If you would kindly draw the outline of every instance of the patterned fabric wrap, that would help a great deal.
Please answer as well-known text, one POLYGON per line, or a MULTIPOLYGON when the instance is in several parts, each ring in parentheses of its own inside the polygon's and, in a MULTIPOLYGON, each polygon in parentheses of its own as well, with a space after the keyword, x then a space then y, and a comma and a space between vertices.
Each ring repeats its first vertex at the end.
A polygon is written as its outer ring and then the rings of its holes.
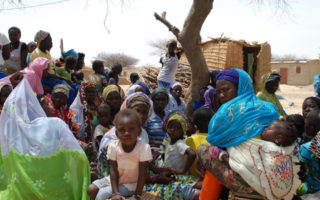
POLYGON ((239 80, 239 74, 237 70, 235 69, 227 69, 225 70, 220 72, 217 76, 217 81, 220 80, 226 80, 236 84, 238 84, 239 80))
POLYGON ((69 94, 71 87, 69 85, 65 84, 59 84, 55 85, 53 89, 52 94, 60 92, 67 96, 67 98, 69 98, 69 94))
POLYGON ((149 118, 152 114, 153 108, 153 103, 152 101, 145 93, 141 92, 136 92, 126 97, 125 101, 123 102, 121 106, 121 110, 123 110, 127 108, 132 108, 137 105, 145 105, 148 109, 148 116, 149 118))
POLYGON ((237 146, 227 148, 229 155, 229 164, 233 171, 237 172, 255 191, 271 200, 276 200, 280 199, 291 200, 301 183, 299 179, 298 173, 300 169, 297 164, 299 161, 297 157, 293 155, 295 144, 287 147, 282 147, 278 146, 274 143, 255 138, 253 138, 237 146))
POLYGON ((54 114, 57 117, 63 120, 67 124, 69 123, 68 112, 64 105, 59 108, 60 109, 55 108, 55 107, 51 98, 51 96, 52 95, 48 94, 45 97, 46 101, 47 99, 48 106, 54 114))
POLYGON ((188 121, 187 117, 182 114, 182 113, 178 111, 175 111, 170 114, 169 115, 165 120, 163 124, 163 127, 162 127, 165 132, 167 132, 167 127, 170 121, 171 121, 175 120, 179 122, 183 130, 184 135, 185 135, 188 129, 188 121))
POLYGON ((270 102, 271 103, 276 106, 278 112, 281 116, 285 116, 286 114, 277 96, 273 92, 273 94, 268 92, 266 88, 267 81, 268 82, 273 80, 277 80, 281 78, 276 75, 274 73, 272 78, 271 75, 272 75, 269 71, 269 73, 266 73, 262 78, 261 85, 262 91, 257 94, 258 98, 264 101, 270 102))
POLYGON ((227 147, 236 146, 249 139, 261 134, 264 128, 268 126, 273 121, 279 119, 279 115, 274 105, 268 102, 262 101, 255 96, 251 78, 249 76, 246 72, 240 69, 233 69, 238 72, 239 76, 238 90, 237 92, 238 96, 223 104, 218 110, 209 123, 209 128, 207 140, 211 145, 221 147, 227 147))
POLYGON ((313 84, 315 93, 320 93, 320 74, 319 74, 315 76, 314 75, 313 81, 314 79, 313 84))
POLYGON ((320 159, 320 131, 314 138, 311 143, 309 149, 309 151, 315 155, 316 157, 320 159))

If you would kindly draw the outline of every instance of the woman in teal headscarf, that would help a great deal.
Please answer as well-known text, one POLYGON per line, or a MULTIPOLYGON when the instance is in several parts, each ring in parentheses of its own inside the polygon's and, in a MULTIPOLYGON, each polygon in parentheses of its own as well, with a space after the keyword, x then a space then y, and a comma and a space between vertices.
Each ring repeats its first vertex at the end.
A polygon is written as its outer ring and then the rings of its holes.
POLYGON ((287 115, 286 114, 278 98, 275 93, 278 90, 281 77, 280 74, 276 73, 272 73, 268 72, 262 78, 261 85, 261 89, 262 91, 257 94, 258 98, 264 101, 270 102, 271 103, 275 105, 279 114, 283 117, 287 115))
MULTIPOLYGON (((217 77, 217 97, 221 106, 210 121, 207 141, 213 146, 220 147, 220 148, 236 146, 254 137, 259 137, 265 127, 266 127, 273 121, 278 119, 279 115, 274 105, 268 102, 262 101, 256 97, 251 79, 247 73, 240 69, 229 69, 219 73, 217 77)), ((215 175, 218 180, 234 192, 258 195, 238 174, 233 172, 228 166, 228 165, 222 162, 211 162, 214 156, 215 157, 223 160, 223 154, 221 154, 218 148, 212 148, 206 145, 201 145, 197 150, 199 157, 202 163, 211 173, 215 175)))

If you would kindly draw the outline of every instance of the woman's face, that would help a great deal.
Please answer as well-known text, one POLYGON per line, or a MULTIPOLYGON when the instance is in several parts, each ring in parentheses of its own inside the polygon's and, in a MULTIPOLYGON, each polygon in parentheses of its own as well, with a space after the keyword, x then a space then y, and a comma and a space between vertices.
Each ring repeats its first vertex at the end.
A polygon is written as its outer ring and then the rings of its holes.
POLYGON ((67 101, 67 97, 64 93, 60 92, 56 92, 58 93, 54 93, 52 96, 52 101, 54 105, 54 107, 58 109, 62 106, 66 105, 67 101))
POLYGON ((106 103, 114 110, 116 110, 120 108, 121 104, 121 98, 119 93, 115 91, 111 92, 110 92, 107 97, 106 99, 106 103))
POLYGON ((225 80, 219 80, 218 82, 217 80, 216 96, 217 94, 218 101, 221 105, 236 97, 237 97, 237 85, 229 81, 225 80))
POLYGON ((182 87, 179 85, 178 85, 174 87, 171 91, 172 96, 177 99, 178 98, 180 98, 182 94, 182 87))
POLYGON ((49 35, 42 41, 41 42, 41 47, 42 45, 44 49, 50 51, 50 49, 51 49, 53 45, 51 36, 49 35))
POLYGON ((154 110, 161 110, 159 109, 163 110, 165 109, 168 103, 168 98, 166 94, 161 92, 162 93, 159 93, 155 94, 154 98, 152 99, 154 104, 154 110))
POLYGON ((1 88, 0 97, 0 105, 1 105, 3 106, 7 98, 10 94, 12 90, 11 90, 10 86, 6 85, 7 86, 3 86, 2 90, 1 88))
POLYGON ((311 99, 308 99, 303 102, 302 110, 303 116, 305 119, 309 112, 310 112, 314 110, 320 110, 319 106, 318 105, 315 101, 311 99))
POLYGON ((266 89, 269 93, 273 94, 278 90, 279 86, 279 82, 280 81, 275 80, 267 82, 265 87, 266 89))
POLYGON ((134 106, 132 109, 136 111, 139 115, 141 120, 142 125, 144 125, 148 119, 149 109, 147 108, 148 107, 142 104, 137 104, 139 105, 134 106))

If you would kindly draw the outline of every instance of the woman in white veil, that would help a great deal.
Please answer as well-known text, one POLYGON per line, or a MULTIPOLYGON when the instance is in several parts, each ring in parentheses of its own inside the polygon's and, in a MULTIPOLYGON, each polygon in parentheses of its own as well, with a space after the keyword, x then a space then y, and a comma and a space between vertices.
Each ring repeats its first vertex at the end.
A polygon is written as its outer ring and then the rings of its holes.
POLYGON ((82 150, 77 141, 68 127, 61 119, 53 117, 48 119, 34 94, 27 80, 24 78, 21 82, 12 92, 5 102, 0 119, 0 125, 1 129, 0 134, 0 199, 70 199, 89 199, 86 193, 86 189, 90 182, 89 164, 85 154, 82 150))

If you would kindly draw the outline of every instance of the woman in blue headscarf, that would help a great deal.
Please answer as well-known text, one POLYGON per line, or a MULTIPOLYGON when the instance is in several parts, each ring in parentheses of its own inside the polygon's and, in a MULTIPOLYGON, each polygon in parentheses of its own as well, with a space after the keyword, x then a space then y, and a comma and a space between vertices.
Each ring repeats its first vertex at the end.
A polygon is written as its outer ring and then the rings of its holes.
POLYGON ((315 93, 315 97, 316 97, 320 98, 320 74, 319 74, 315 76, 314 75, 314 80, 313 84, 315 93))
MULTIPOLYGON (((217 74, 217 85, 216 96, 221 106, 211 120, 209 126, 207 141, 213 146, 223 148, 236 146, 254 137, 259 137, 265 127, 266 127, 273 121, 279 119, 279 115, 274 105, 270 103, 259 100, 254 93, 252 81, 248 74, 244 71, 240 69, 228 69, 217 74)), ((215 157, 223 161, 223 154, 220 153, 218 148, 210 148, 212 147, 202 145, 198 149, 198 154, 202 163, 211 172, 215 175, 217 179, 227 186, 231 190, 234 192, 250 194, 258 194, 244 181, 238 181, 242 179, 238 174, 233 172, 226 164, 219 162, 216 165, 212 166, 210 160, 215 157)))

